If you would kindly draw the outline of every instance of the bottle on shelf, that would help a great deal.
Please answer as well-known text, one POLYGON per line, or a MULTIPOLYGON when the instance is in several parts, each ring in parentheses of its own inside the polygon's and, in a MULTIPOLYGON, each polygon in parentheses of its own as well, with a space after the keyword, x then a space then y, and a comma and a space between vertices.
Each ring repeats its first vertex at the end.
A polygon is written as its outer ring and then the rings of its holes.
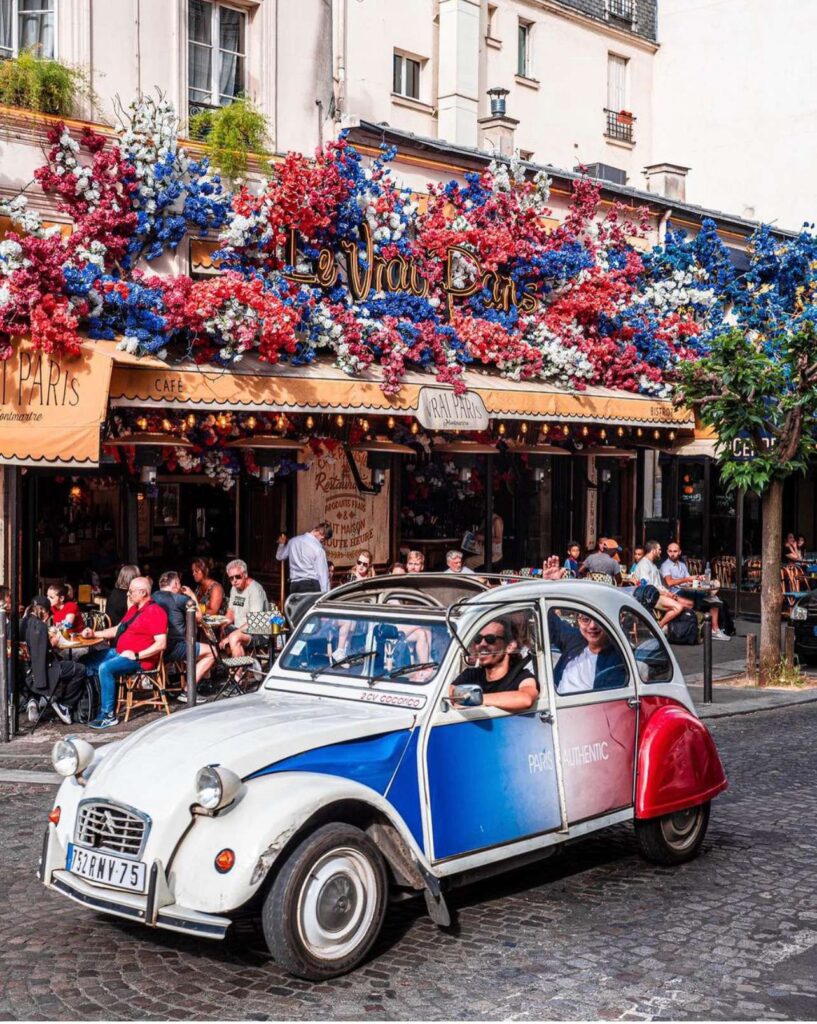
POLYGON ((711 564, 707 560, 705 567, 705 571, 704 575, 706 583, 710 583, 712 579, 712 575, 711 564))

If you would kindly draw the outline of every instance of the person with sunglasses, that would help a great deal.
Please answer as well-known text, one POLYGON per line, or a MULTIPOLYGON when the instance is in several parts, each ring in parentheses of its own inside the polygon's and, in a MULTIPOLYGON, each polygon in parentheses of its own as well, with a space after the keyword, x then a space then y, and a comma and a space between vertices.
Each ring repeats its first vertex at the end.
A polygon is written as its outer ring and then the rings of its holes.
POLYGON ((575 612, 571 609, 551 609, 548 613, 548 627, 551 649, 560 653, 553 672, 556 691, 560 694, 570 694, 624 687, 627 682, 627 672, 620 652, 607 631, 595 617, 583 612, 575 612))
POLYGON ((521 656, 519 644, 514 636, 512 621, 506 617, 501 617, 484 625, 480 631, 471 641, 470 649, 477 662, 477 666, 466 668, 454 681, 452 686, 464 684, 477 684, 482 688, 484 706, 495 707, 511 712, 527 711, 535 704, 539 689, 532 664, 521 656))
POLYGON ((367 549, 362 549, 357 555, 355 563, 349 573, 349 582, 357 582, 375 576, 372 553, 367 549))
POLYGON ((326 593, 330 588, 327 556, 324 545, 333 537, 333 527, 324 521, 317 524, 312 530, 288 540, 285 533, 280 534, 275 558, 279 561, 289 560, 290 568, 290 594, 317 592, 326 593))
POLYGON ((266 593, 260 583, 249 577, 247 563, 239 558, 227 563, 226 573, 231 586, 226 615, 228 623, 225 627, 225 635, 219 646, 223 649, 229 649, 230 657, 244 657, 245 646, 250 643, 251 636, 243 630, 250 612, 261 612, 269 610, 269 603, 266 593))

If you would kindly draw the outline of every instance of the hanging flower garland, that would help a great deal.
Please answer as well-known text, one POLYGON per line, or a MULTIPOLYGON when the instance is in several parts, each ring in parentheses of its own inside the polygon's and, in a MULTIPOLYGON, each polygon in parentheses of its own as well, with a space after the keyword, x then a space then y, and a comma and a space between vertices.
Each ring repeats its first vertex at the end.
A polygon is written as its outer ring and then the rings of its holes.
POLYGON ((40 187, 73 222, 70 235, 46 229, 21 196, 0 206, 21 232, 0 243, 0 357, 11 355, 12 337, 29 332, 34 345, 54 354, 75 355, 83 331, 95 338, 116 338, 134 354, 191 354, 198 361, 231 364, 251 352, 268 362, 306 363, 325 351, 352 377, 377 364, 385 393, 396 395, 409 368, 421 368, 461 391, 466 365, 492 366, 509 379, 551 382, 578 390, 594 384, 665 397, 677 362, 699 356, 742 291, 783 275, 767 303, 768 323, 799 279, 779 258, 770 232, 757 235, 753 271, 738 285, 728 254, 709 221, 693 240, 670 230, 663 245, 641 252, 631 239, 646 236, 648 212, 615 206, 600 216, 600 184, 578 178, 567 216, 554 230, 548 211, 549 181, 543 171, 530 179, 518 162, 498 163, 459 182, 431 184, 423 205, 392 176, 390 149, 367 165, 344 137, 309 158, 290 152, 256 190, 246 185, 229 194, 205 163, 191 160, 178 144, 178 121, 170 103, 160 96, 142 98, 121 113, 122 131, 113 142, 87 130, 77 138, 61 123, 51 130, 46 164, 35 173, 40 187), (150 274, 144 264, 174 250, 189 231, 220 231, 222 276, 204 281, 150 274))

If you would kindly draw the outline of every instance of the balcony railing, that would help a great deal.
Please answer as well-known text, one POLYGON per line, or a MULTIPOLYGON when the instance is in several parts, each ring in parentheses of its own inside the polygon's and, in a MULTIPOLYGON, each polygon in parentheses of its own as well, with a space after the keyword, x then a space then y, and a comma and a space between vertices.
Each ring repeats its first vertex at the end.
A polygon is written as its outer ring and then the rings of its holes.
POLYGON ((617 111, 605 108, 606 122, 605 134, 608 138, 629 143, 634 143, 634 126, 636 117, 627 111, 617 111))
POLYGON ((608 0, 608 11, 610 16, 631 25, 634 19, 635 7, 634 0, 608 0))

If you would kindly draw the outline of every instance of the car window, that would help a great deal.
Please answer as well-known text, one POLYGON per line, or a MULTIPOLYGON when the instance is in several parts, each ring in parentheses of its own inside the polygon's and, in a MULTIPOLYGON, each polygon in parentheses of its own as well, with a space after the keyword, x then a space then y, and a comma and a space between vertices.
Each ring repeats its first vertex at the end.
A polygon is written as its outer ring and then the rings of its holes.
POLYGON ((620 625, 634 653, 640 680, 647 683, 668 682, 673 678, 673 666, 665 645, 656 628, 641 614, 629 608, 622 608, 620 615, 620 625))
MULTIPOLYGON (((292 640, 277 664, 283 669, 308 672, 323 671, 356 680, 368 679, 376 675, 420 663, 441 662, 451 642, 444 622, 418 619, 407 610, 407 614, 398 618, 376 616, 368 613, 355 616, 324 613, 307 616, 299 626, 292 640)), ((434 674, 430 669, 420 674, 406 673, 411 682, 425 682, 434 674)))
POLYGON ((551 607, 548 613, 548 627, 552 668, 556 693, 564 695, 611 690, 626 687, 629 682, 629 671, 621 649, 608 628, 596 617, 579 609, 564 607, 551 607))

